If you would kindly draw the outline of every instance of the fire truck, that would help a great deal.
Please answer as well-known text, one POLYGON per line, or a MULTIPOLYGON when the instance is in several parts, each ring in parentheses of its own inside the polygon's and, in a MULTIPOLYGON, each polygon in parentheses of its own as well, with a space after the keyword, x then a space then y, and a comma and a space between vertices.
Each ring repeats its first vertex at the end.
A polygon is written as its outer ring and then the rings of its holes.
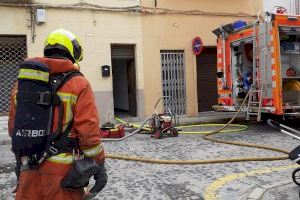
POLYGON ((254 116, 260 121, 262 113, 268 113, 276 115, 288 116, 300 116, 300 16, 294 16, 282 14, 268 14, 264 20, 258 20, 251 24, 241 21, 224 25, 212 31, 217 37, 217 75, 218 97, 218 105, 213 106, 214 110, 219 111, 236 111, 242 103, 248 94, 249 98, 243 109, 247 115, 247 119, 254 116))

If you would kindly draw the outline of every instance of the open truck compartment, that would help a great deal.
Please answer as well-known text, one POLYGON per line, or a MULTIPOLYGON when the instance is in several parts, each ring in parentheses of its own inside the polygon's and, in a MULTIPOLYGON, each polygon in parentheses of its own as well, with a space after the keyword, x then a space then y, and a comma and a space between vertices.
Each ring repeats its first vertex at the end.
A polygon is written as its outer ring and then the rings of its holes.
POLYGON ((218 105, 213 106, 214 110, 219 111, 236 111, 244 100, 245 96, 249 92, 251 98, 250 102, 242 109, 247 112, 247 119, 249 114, 259 115, 262 113, 270 113, 276 115, 289 115, 300 116, 300 16, 293 16, 278 14, 273 14, 271 18, 267 21, 258 21, 251 24, 246 23, 241 27, 236 28, 233 23, 222 26, 213 31, 217 38, 218 57, 217 66, 218 75, 217 79, 218 87, 218 105))
POLYGON ((246 39, 239 42, 231 45, 231 58, 232 56, 231 63, 231 67, 232 85, 233 91, 232 89, 233 104, 236 105, 240 105, 243 101, 251 86, 253 81, 252 80, 251 75, 252 77, 253 67, 253 42, 251 38, 246 38, 246 39))
POLYGON ((300 26, 281 26, 279 28, 280 51, 281 65, 281 75, 282 89, 283 107, 285 114, 291 114, 295 115, 299 114, 300 106, 300 26))

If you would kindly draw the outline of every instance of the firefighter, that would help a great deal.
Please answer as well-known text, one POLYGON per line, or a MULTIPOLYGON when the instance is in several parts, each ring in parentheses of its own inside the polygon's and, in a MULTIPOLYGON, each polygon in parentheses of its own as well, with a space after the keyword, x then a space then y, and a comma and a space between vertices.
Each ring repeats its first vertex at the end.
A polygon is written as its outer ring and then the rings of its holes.
MULTIPOLYGON (((103 148, 100 140, 99 125, 99 119, 93 93, 89 82, 82 76, 75 76, 69 80, 58 90, 58 94, 63 104, 64 109, 62 125, 63 129, 71 125, 70 131, 67 137, 78 139, 78 144, 81 154, 90 161, 86 163, 81 163, 76 166, 74 165, 75 157, 83 157, 76 152, 62 153, 47 158, 38 168, 27 167, 28 163, 21 159, 16 162, 20 164, 20 173, 17 167, 18 184, 16 192, 16 199, 19 200, 53 200, 82 200, 96 194, 103 189, 107 181, 107 176, 104 164, 105 157, 103 148), (93 188, 89 191, 84 191, 83 186, 86 186, 90 177, 85 177, 84 171, 81 175, 75 168, 83 165, 92 167, 95 184, 93 188)), ((59 29, 49 34, 45 41, 44 48, 44 57, 33 58, 29 60, 46 64, 49 68, 50 76, 55 74, 72 71, 79 71, 78 62, 82 60, 83 56, 82 48, 79 39, 72 33, 63 29, 59 29)), ((8 124, 10 137, 13 133, 16 114, 16 104, 19 103, 15 101, 17 85, 12 93, 11 104, 8 124)), ((55 107, 52 129, 58 126, 57 122, 58 112, 55 107)), ((85 160, 80 161, 85 162, 85 160)))
POLYGON ((248 71, 243 77, 243 85, 244 91, 246 94, 249 90, 251 86, 253 81, 252 80, 252 71, 248 71))

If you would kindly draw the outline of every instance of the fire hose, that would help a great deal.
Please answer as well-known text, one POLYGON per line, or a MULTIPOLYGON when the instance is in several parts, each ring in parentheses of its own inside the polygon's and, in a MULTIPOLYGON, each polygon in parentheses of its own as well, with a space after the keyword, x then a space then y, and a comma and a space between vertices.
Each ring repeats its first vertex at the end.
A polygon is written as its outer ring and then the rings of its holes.
MULTIPOLYGON (((286 154, 281 156, 267 157, 251 157, 229 158, 206 160, 197 159, 193 160, 176 160, 156 159, 143 157, 123 155, 107 153, 106 158, 123 160, 130 161, 142 162, 160 164, 175 164, 179 165, 190 164, 207 164, 224 163, 235 162, 258 161, 268 161, 283 160, 288 159, 288 155, 289 151, 284 149, 268 146, 256 144, 241 142, 225 140, 218 139, 211 136, 213 136, 222 131, 226 128, 231 125, 241 111, 247 101, 249 97, 249 91, 244 100, 240 106, 238 110, 229 122, 220 128, 214 131, 207 133, 203 136, 203 139, 218 143, 225 144, 240 146, 245 147, 257 148, 281 153, 286 154)), ((141 131, 146 123, 149 119, 147 119, 139 128, 135 133, 141 131)), ((192 125, 190 126, 196 126, 192 125)))

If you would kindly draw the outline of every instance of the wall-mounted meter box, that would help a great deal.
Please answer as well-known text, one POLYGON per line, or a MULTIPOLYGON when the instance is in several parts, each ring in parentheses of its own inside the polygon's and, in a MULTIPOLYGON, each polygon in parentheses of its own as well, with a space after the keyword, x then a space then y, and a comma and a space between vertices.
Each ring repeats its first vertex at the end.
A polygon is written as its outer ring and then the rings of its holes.
POLYGON ((46 13, 45 9, 37 9, 36 12, 36 22, 39 23, 45 23, 46 21, 46 13))

